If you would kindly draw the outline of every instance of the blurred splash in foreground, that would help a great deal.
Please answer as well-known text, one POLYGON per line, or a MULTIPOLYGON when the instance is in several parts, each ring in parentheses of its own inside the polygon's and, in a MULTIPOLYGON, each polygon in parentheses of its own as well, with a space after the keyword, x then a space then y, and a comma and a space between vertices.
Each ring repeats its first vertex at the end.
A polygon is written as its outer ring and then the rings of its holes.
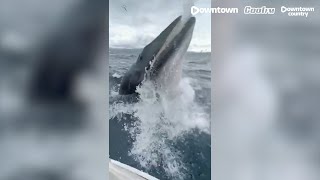
POLYGON ((244 3, 231 1, 222 3, 214 1, 214 6, 238 6, 241 12, 246 5, 257 7, 265 6, 276 8, 276 14, 268 16, 254 15, 214 15, 212 19, 213 71, 214 84, 213 105, 213 135, 214 139, 212 152, 213 172, 213 179, 228 180, 318 180, 320 176, 320 115, 319 111, 320 93, 320 21, 318 1, 262 1, 252 1, 244 3), (317 10, 307 17, 290 17, 280 12, 280 6, 293 7, 313 7, 317 10))
POLYGON ((55 1, 43 0, 20 1, 14 0, 1 0, 0 5, 0 119, 0 179, 15 180, 38 180, 42 179, 71 180, 106 179, 107 171, 107 141, 105 115, 107 104, 107 82, 107 65, 103 50, 103 42, 107 39, 102 35, 106 35, 108 2, 103 0, 59 0, 55 1))

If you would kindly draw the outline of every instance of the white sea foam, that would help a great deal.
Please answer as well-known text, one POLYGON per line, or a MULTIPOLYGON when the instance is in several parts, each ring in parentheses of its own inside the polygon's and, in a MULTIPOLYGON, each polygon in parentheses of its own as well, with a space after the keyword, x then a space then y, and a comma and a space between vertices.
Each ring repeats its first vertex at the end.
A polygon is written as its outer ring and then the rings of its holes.
POLYGON ((112 76, 112 77, 119 78, 121 77, 121 75, 117 73, 114 73, 112 76))
MULTIPOLYGON (((135 116, 139 119, 135 124, 135 126, 128 129, 132 136, 135 140, 130 153, 141 166, 145 168, 157 167, 162 166, 169 176, 173 176, 179 179, 183 178, 183 171, 185 167, 180 158, 182 154, 171 146, 176 140, 192 130, 197 129, 204 132, 209 133, 210 125, 209 115, 204 112, 194 101, 195 92, 191 86, 188 78, 183 78, 179 85, 182 89, 181 93, 174 97, 170 96, 163 92, 156 92, 153 82, 147 81, 137 90, 140 95, 141 101, 134 105, 130 112, 135 112, 135 116)), ((121 106, 120 111, 129 107, 125 106, 121 106)))

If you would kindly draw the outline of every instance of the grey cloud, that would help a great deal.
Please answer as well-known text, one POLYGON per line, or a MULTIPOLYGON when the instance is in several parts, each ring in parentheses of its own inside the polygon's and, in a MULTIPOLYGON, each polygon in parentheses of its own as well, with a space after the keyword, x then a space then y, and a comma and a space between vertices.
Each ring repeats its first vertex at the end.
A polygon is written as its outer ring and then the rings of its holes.
MULTIPOLYGON (((178 16, 183 14, 183 4, 187 2, 186 0, 139 0, 135 1, 129 0, 110 0, 109 4, 110 16, 109 22, 110 22, 110 47, 137 48, 141 48, 151 41, 166 27, 178 16)), ((206 15, 201 15, 197 16, 197 22, 190 48, 200 49, 210 49, 210 14, 206 15)), ((197 1, 198 5, 202 7, 210 7, 212 3, 208 0, 204 0, 202 1, 197 1)), ((193 0, 187 0, 190 2, 193 0)))

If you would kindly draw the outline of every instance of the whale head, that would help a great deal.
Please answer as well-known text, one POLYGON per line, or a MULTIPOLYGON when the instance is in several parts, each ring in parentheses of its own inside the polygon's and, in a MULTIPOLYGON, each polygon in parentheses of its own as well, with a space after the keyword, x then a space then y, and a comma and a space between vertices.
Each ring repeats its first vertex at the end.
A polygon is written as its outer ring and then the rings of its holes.
POLYGON ((147 78, 153 81, 160 81, 163 83, 174 82, 180 77, 181 73, 181 66, 184 54, 185 54, 189 46, 192 36, 195 23, 195 17, 184 19, 180 16, 179 16, 163 31, 154 39, 151 43, 144 47, 137 60, 126 73, 123 78, 120 87, 119 94, 123 95, 135 93, 137 87, 141 84, 143 80, 147 78))

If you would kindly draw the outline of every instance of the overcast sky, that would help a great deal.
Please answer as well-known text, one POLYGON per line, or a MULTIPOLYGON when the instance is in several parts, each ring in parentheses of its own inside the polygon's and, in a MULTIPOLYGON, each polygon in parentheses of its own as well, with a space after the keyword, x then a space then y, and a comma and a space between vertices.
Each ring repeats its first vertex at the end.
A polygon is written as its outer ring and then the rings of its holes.
MULTIPOLYGON (((109 11, 110 15, 109 24, 110 22, 109 31, 109 39, 110 37, 109 46, 115 48, 142 48, 149 43, 156 37, 177 17, 183 14, 183 5, 185 2, 191 0, 109 0, 109 11)), ((193 38, 188 51, 211 51, 211 18, 210 14, 197 14, 196 16, 197 20, 194 31, 193 38)), ((198 7, 211 7, 211 0, 196 0, 195 5, 198 7)))

